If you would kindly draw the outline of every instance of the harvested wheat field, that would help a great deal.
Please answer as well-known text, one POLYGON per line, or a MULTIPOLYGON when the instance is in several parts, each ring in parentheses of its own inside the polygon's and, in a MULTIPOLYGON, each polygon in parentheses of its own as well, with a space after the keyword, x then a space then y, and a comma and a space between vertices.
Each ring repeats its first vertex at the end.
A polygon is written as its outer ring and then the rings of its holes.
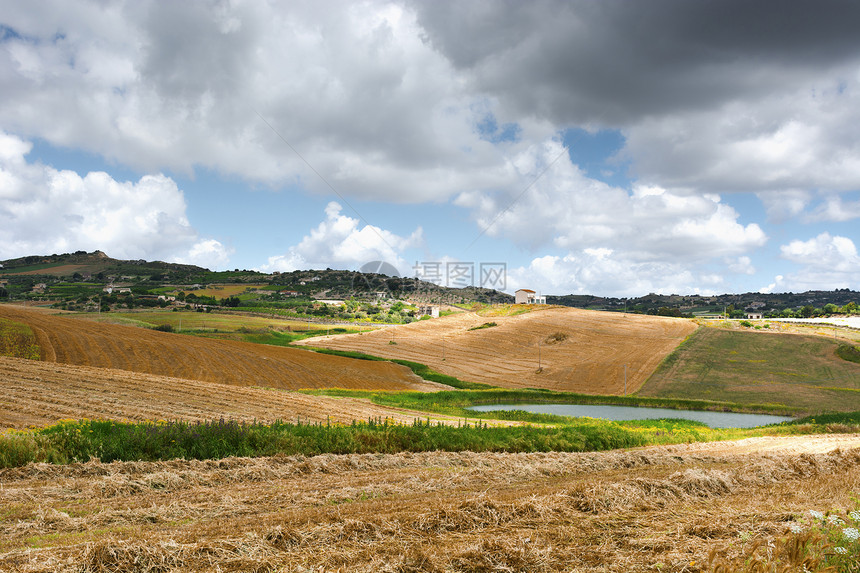
MULTIPOLYGON (((310 422, 348 422, 372 418, 385 418, 402 423, 410 423, 418 417, 426 419, 428 415, 374 405, 363 399, 321 397, 286 391, 228 385, 110 369, 66 365, 0 356, 0 378, 3 382, 3 392, 0 396, 0 429, 50 425, 64 419, 164 420, 204 421, 222 418, 229 420, 270 423, 276 420, 310 422)), ((445 421, 449 417, 433 416, 436 420, 445 421)))
POLYGON ((303 350, 224 340, 213 340, 138 328, 73 319, 15 306, 0 305, 0 317, 26 324, 33 330, 41 350, 41 360, 80 366, 90 366, 242 386, 259 386, 285 389, 346 388, 390 390, 436 390, 439 386, 422 380, 406 368, 392 363, 361 361, 317 354, 303 350))
POLYGON ((555 307, 532 307, 531 312, 512 316, 483 316, 473 313, 463 313, 362 334, 353 334, 303 340, 295 343, 344 350, 354 350, 385 357, 410 360, 426 364, 436 370, 468 381, 485 383, 502 387, 526 387, 600 394, 623 394, 626 364, 627 393, 633 393, 643 384, 663 358, 698 327, 690 320, 555 307), (494 321, 496 326, 472 329, 494 321))
MULTIPOLYGON (((579 454, 497 454, 445 453, 224 459, 217 461, 90 463, 64 466, 37 464, 0 471, 0 570, 20 572, 172 572, 176 571, 391 572, 711 572, 709 563, 728 562, 785 535, 790 525, 810 510, 831 511, 848 519, 846 511, 855 507, 850 495, 860 491, 860 449, 805 454, 802 443, 792 442, 785 454, 778 438, 770 438, 768 454, 749 447, 712 449, 677 446, 618 452, 579 454)), ((821 452, 836 446, 827 437, 803 437, 809 450, 821 452)), ((860 436, 841 436, 842 445, 860 447, 860 436)))

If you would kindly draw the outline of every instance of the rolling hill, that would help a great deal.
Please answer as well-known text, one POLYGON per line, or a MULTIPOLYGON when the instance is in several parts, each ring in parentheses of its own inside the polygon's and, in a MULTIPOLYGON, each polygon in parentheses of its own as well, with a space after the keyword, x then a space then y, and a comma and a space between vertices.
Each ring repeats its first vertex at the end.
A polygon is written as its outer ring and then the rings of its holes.
POLYGON ((665 356, 698 327, 688 320, 641 315, 630 315, 545 306, 516 308, 527 312, 514 315, 500 316, 463 313, 362 334, 336 336, 302 341, 297 343, 334 349, 359 351, 383 357, 410 360, 426 364, 436 370, 465 380, 512 388, 541 388, 585 393, 622 394, 625 390, 625 369, 627 393, 636 392, 665 356))
POLYGON ((132 327, 78 320, 37 310, 8 305, 0 305, 0 317, 28 325, 34 333, 40 348, 41 360, 72 365, 117 369, 126 371, 242 386, 259 386, 293 390, 335 387, 378 390, 423 390, 436 389, 437 385, 423 381, 406 368, 392 363, 359 361, 333 356, 326 356, 298 349, 263 345, 227 340, 214 340, 132 327))
POLYGON ((373 405, 368 400, 317 396, 252 387, 242 387, 113 369, 76 366, 0 356, 0 378, 3 382, 3 392, 0 398, 0 431, 7 428, 23 429, 28 427, 50 425, 64 419, 103 419, 145 421, 162 420, 207 421, 220 418, 250 423, 255 422, 269 423, 279 420, 290 422, 336 422, 347 423, 375 418, 385 418, 402 423, 410 423, 418 417, 426 418, 426 414, 409 412, 373 405))

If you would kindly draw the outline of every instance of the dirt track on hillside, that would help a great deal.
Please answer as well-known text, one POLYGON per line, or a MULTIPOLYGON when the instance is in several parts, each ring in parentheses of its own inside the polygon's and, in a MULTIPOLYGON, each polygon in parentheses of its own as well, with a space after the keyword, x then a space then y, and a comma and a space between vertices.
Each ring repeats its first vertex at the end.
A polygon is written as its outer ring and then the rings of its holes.
POLYGON ((633 393, 640 387, 664 357, 697 327, 689 320, 555 307, 538 307, 530 312, 515 316, 481 316, 474 313, 463 313, 367 333, 314 338, 298 342, 299 344, 346 350, 356 350, 379 356, 411 360, 426 364, 439 371, 465 380, 505 387, 528 387, 588 393, 623 394, 625 386, 625 364, 628 393, 633 393), (496 327, 468 330, 489 322, 496 322, 496 327), (551 337, 558 333, 567 338, 556 342, 551 337))
POLYGON ((300 457, 236 458, 214 461, 92 463, 57 466, 38 464, 0 472, 0 570, 27 573, 103 571, 475 572, 706 572, 709 553, 727 562, 745 558, 745 552, 779 538, 809 510, 831 512, 848 520, 852 493, 860 490, 860 450, 831 450, 838 443, 860 445, 860 436, 784 438, 707 448, 702 445, 645 448, 633 451, 578 454, 502 454, 442 453, 300 457))
POLYGON ((392 363, 361 361, 318 354, 298 349, 223 340, 215 340, 138 328, 73 319, 10 305, 0 305, 0 317, 27 324, 35 333, 44 361, 83 366, 90 366, 242 386, 263 386, 283 389, 348 388, 390 390, 436 390, 439 386, 422 380, 406 368, 392 363))

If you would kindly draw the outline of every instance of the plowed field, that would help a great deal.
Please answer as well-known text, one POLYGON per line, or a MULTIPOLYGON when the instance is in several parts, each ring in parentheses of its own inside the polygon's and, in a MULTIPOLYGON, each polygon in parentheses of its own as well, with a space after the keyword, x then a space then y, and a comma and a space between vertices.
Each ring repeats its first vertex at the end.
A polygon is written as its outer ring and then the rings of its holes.
POLYGON ((837 445, 857 447, 859 436, 846 436, 834 443, 827 437, 805 436, 780 449, 781 438, 768 439, 766 454, 748 444, 735 452, 729 443, 713 449, 682 446, 589 454, 501 454, 445 453, 257 458, 229 458, 224 460, 71 464, 67 466, 36 464, 0 472, 0 570, 20 573, 155 572, 420 572, 636 573, 659 571, 693 573, 712 571, 707 559, 736 564, 718 570, 735 572, 751 552, 776 554, 790 526, 808 529, 809 510, 827 512, 853 524, 854 495, 860 490, 860 450, 833 450, 837 445))
POLYGON ((664 357, 698 327, 688 320, 545 306, 517 316, 483 316, 473 313, 464 313, 361 334, 314 338, 296 343, 345 350, 356 350, 379 356, 410 360, 426 364, 436 370, 468 381, 481 382, 503 387, 527 387, 601 394, 623 394, 625 386, 625 364, 628 393, 636 392, 664 357), (489 322, 495 322, 498 326, 469 330, 489 322))
POLYGON ((294 392, 248 387, 243 387, 109 369, 66 365, 0 356, 0 378, 3 390, 0 394, 0 429, 49 425, 63 419, 168 420, 204 421, 221 418, 249 422, 272 422, 276 420, 310 422, 348 422, 372 418, 385 418, 409 424, 417 417, 424 419, 427 415, 373 405, 367 400, 311 396, 294 392))
POLYGON ((236 341, 214 340, 131 327, 90 322, 7 305, 0 305, 0 317, 26 324, 33 330, 41 350, 41 360, 73 365, 90 366, 242 386, 261 386, 285 389, 344 388, 397 390, 423 390, 438 389, 437 385, 423 381, 406 368, 392 363, 361 361, 318 354, 298 349, 261 345, 236 341))

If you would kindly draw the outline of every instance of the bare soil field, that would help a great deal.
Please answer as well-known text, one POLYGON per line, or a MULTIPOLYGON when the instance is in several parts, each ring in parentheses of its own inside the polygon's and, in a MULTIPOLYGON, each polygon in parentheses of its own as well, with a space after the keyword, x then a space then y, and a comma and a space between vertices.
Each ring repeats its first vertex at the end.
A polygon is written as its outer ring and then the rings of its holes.
POLYGON ((304 350, 225 340, 214 340, 131 327, 78 320, 16 306, 0 305, 0 317, 26 324, 33 330, 41 350, 41 359, 48 362, 116 369, 149 374, 243 386, 260 386, 284 389, 343 388, 394 390, 436 390, 439 386, 422 380, 406 368, 392 363, 361 361, 313 353, 304 350))
POLYGON ((440 372, 466 380, 513 388, 542 388, 586 393, 623 394, 625 387, 625 364, 626 368, 627 393, 633 393, 643 384, 663 358, 698 327, 688 320, 557 307, 534 307, 530 312, 514 316, 483 316, 473 313, 463 313, 367 333, 314 338, 294 343, 343 350, 354 350, 385 357, 411 360, 425 364, 440 372), (469 330, 494 321, 496 326, 469 330))
POLYGON ((761 443, 679 446, 587 454, 500 454, 444 453, 300 457, 232 458, 216 461, 90 463, 61 466, 38 464, 0 471, 0 572, 69 572, 279 571, 288 572, 700 572, 709 570, 709 554, 728 561, 758 544, 783 536, 801 515, 811 510, 841 514, 856 507, 851 497, 860 491, 860 449, 834 449, 860 446, 860 436, 829 436, 766 439, 761 443))
MULTIPOLYGON (((229 420, 270 423, 279 420, 290 422, 348 422, 372 418, 385 418, 402 423, 410 423, 417 417, 425 419, 428 415, 374 405, 363 399, 321 397, 286 391, 249 387, 242 387, 111 369, 76 366, 5 357, 0 357, 0 378, 3 382, 3 391, 0 395, 0 429, 38 427, 52 424, 64 419, 163 420, 205 421, 222 418, 229 420)), ((433 416, 443 421, 448 417, 433 416)))

